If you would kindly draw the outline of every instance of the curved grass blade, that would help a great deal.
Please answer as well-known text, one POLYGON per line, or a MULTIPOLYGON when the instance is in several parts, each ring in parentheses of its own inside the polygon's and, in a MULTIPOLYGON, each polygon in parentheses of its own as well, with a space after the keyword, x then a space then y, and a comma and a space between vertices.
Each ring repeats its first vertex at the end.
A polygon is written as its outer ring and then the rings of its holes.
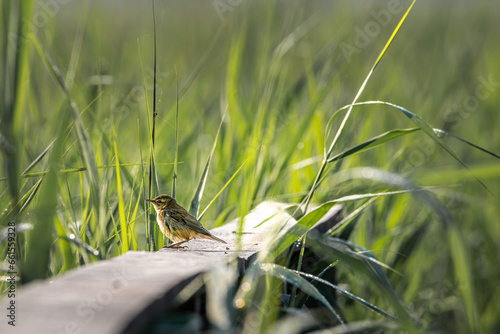
MULTIPOLYGON (((327 160, 328 163, 335 162, 355 153, 364 151, 370 149, 374 148, 388 142, 405 135, 422 130, 419 128, 410 128, 406 129, 397 129, 388 131, 382 134, 372 138, 364 142, 342 152, 327 160)), ((325 157, 320 155, 300 161, 289 167, 289 169, 295 171, 306 167, 319 162, 325 157)))
POLYGON ((390 37, 385 46, 379 55, 364 81, 357 93, 346 113, 334 138, 332 141, 328 151, 325 151, 325 155, 321 166, 319 170, 307 196, 305 200, 305 206, 307 210, 307 208, 312 198, 326 168, 328 161, 339 138, 342 133, 346 123, 349 118, 352 111, 352 106, 357 102, 359 98, 370 78, 391 44, 402 25, 406 19, 416 1, 417 0, 413 0, 413 1, 403 16, 390 37))
MULTIPOLYGON (((428 134, 429 132, 424 131, 424 128, 431 129, 435 133, 440 133, 454 138, 462 142, 494 157, 500 159, 500 155, 495 153, 447 131, 431 127, 417 115, 399 106, 383 101, 368 101, 356 103, 352 106, 356 106, 368 104, 384 104, 392 106, 400 110, 408 117, 414 121, 419 126, 418 128, 400 129, 392 130, 370 139, 343 152, 327 160, 329 163, 337 161, 352 154, 376 147, 384 143, 405 135, 411 133, 422 130, 428 134)), ((304 160, 304 163, 299 162, 294 170, 308 166, 319 161, 320 157, 304 160)), ((447 150, 454 158, 462 164, 466 169, 471 170, 461 162, 460 159, 455 156, 454 153, 447 150)), ((339 111, 347 109, 350 106, 346 106, 339 109, 334 115, 338 115, 339 111)), ((435 137, 431 135, 433 140, 440 137, 435 136, 435 137)))
POLYGON ((260 269, 265 272, 270 274, 297 287, 310 296, 314 298, 320 302, 336 317, 338 321, 343 325, 344 321, 341 317, 333 308, 328 301, 318 290, 318 289, 305 279, 300 276, 296 272, 276 264, 269 263, 265 263, 260 265, 260 269))
MULTIPOLYGON (((202 196, 203 196, 205 186, 208 175, 211 160, 215 150, 220 132, 227 112, 229 107, 229 103, 228 103, 225 110, 219 125, 218 131, 217 131, 211 151, 206 163, 202 176, 201 176, 197 190, 191 202, 189 211, 194 217, 198 216, 198 212, 202 196)), ((205 209, 203 213, 207 210, 205 209)))
MULTIPOLYGON (((322 278, 325 273, 339 264, 341 262, 338 260, 331 263, 322 270, 317 276, 317 277, 322 278)), ((305 303, 308 299, 310 297, 307 297, 304 302, 305 303)), ((315 282, 312 282, 314 286, 316 286, 318 285, 313 283, 315 282)))
POLYGON ((305 215, 291 228, 284 235, 280 237, 275 240, 271 249, 271 252, 275 258, 281 254, 287 249, 306 232, 310 228, 320 220, 336 203, 335 201, 331 201, 325 203, 321 205, 317 208, 311 211, 305 215))
POLYGON ((448 136, 450 136, 458 140, 463 142, 468 145, 473 147, 498 159, 500 159, 500 155, 486 149, 471 142, 458 136, 443 130, 434 128, 433 130, 436 132, 444 134, 448 136))
MULTIPOLYGON (((421 117, 400 106, 393 104, 389 102, 381 101, 367 101, 365 102, 355 103, 350 105, 349 109, 354 106, 361 105, 379 104, 386 105, 390 106, 399 110, 413 122, 426 134, 438 144, 442 148, 449 154, 463 167, 470 172, 470 169, 446 144, 436 133, 434 129, 427 124, 421 117)), ((492 195, 496 197, 489 189, 480 179, 473 175, 471 176, 486 190, 492 195)))
POLYGON ((349 243, 338 243, 330 237, 319 238, 311 236, 309 245, 314 251, 323 256, 330 262, 339 260, 353 269, 355 273, 364 275, 369 281, 374 283, 382 290, 381 293, 396 311, 397 317, 401 320, 402 324, 408 332, 414 333, 418 332, 414 326, 410 315, 400 302, 385 274, 379 266, 371 261, 368 261, 358 254, 353 252, 349 243))
MULTIPOLYGON (((389 131, 373 138, 334 156, 327 161, 330 163, 339 160, 354 153, 366 150, 380 145, 384 143, 407 134, 415 132, 424 129, 420 128, 398 129, 389 131)), ((485 153, 486 153, 500 160, 500 155, 497 154, 480 146, 458 136, 446 131, 435 128, 431 129, 436 133, 440 133, 454 138, 485 153)), ((361 102, 354 105, 359 105, 366 104, 365 102, 361 102)), ((318 161, 315 158, 315 160, 310 163, 314 163, 318 161)), ((305 163, 302 167, 308 166, 305 163)))
POLYGON ((330 287, 336 290, 342 294, 355 301, 360 303, 370 309, 382 315, 391 319, 398 319, 395 316, 383 310, 361 298, 344 289, 343 289, 336 285, 332 283, 317 276, 307 273, 300 271, 293 270, 285 268, 282 268, 288 271, 311 279, 314 281, 317 281, 330 287))
POLYGON ((283 235, 275 240, 272 247, 272 253, 274 257, 277 257, 289 247, 315 224, 336 204, 344 202, 354 201, 383 196, 387 196, 417 192, 421 192, 431 188, 414 188, 402 190, 378 193, 360 194, 350 195, 329 201, 324 203, 317 208, 309 212, 304 216, 291 228, 283 235))
POLYGON ((387 269, 401 276, 404 275, 390 266, 378 260, 374 254, 365 248, 360 246, 356 245, 349 241, 334 237, 330 237, 329 241, 341 245, 348 247, 353 254, 369 262, 372 262, 374 268, 378 275, 384 280, 387 285, 391 285, 383 270, 381 269, 383 268, 387 269))
MULTIPOLYGON (((430 207, 435 214, 442 225, 447 237, 456 277, 459 283, 459 290, 467 317, 468 323, 472 332, 480 332, 478 309, 475 298, 475 293, 470 258, 467 249, 468 247, 461 232, 460 228, 444 204, 430 192, 420 191, 413 192, 413 195, 420 199, 430 207)), ((397 174, 384 171, 374 168, 356 168, 349 171, 349 179, 367 179, 380 182, 391 185, 396 187, 415 190, 419 188, 409 180, 397 174)), ((342 175, 336 175, 341 179, 342 175)))
POLYGON ((401 129, 391 130, 370 139, 343 152, 338 154, 331 158, 326 161, 329 163, 342 159, 355 153, 370 149, 376 147, 392 140, 400 137, 420 130, 420 128, 411 128, 407 129, 401 129))

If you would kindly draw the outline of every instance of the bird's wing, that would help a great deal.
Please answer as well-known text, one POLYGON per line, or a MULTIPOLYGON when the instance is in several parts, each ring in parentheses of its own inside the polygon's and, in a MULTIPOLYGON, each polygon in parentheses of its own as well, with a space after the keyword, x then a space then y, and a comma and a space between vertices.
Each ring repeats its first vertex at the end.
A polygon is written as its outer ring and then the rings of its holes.
POLYGON ((170 217, 175 220, 179 222, 183 223, 189 228, 195 231, 208 236, 211 235, 209 231, 205 229, 202 225, 198 220, 188 213, 177 209, 168 209, 167 211, 170 217))
POLYGON ((169 216, 173 219, 177 221, 186 225, 186 227, 196 232, 200 233, 203 237, 211 239, 224 243, 226 243, 225 241, 213 235, 207 230, 206 230, 198 220, 184 210, 172 209, 167 210, 169 216))

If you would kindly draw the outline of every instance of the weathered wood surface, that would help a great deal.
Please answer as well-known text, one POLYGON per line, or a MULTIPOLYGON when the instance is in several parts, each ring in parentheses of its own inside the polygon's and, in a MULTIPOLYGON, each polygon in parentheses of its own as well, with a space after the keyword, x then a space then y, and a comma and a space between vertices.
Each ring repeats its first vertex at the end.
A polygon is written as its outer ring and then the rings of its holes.
MULTIPOLYGON (((0 323, 0 333, 131 333, 140 331, 141 325, 149 321, 142 315, 146 313, 150 319, 167 309, 169 302, 193 279, 198 275, 221 263, 226 263, 235 259, 239 262, 243 269, 267 239, 275 235, 277 226, 284 226, 283 233, 296 222, 285 210, 286 205, 275 203, 262 203, 245 218, 244 232, 241 236, 242 240, 242 249, 238 251, 236 245, 238 219, 210 232, 227 241, 227 245, 207 240, 194 240, 187 243, 188 250, 165 249, 155 253, 147 252, 129 252, 119 257, 93 264, 70 271, 51 281, 35 282, 21 288, 16 295, 16 327, 9 326, 4 318, 0 323), (266 223, 258 226, 267 219, 266 223)), ((8 299, 4 299, 0 304, 1 309, 6 310, 8 299)), ((340 208, 331 211, 329 217, 339 212, 340 208)))

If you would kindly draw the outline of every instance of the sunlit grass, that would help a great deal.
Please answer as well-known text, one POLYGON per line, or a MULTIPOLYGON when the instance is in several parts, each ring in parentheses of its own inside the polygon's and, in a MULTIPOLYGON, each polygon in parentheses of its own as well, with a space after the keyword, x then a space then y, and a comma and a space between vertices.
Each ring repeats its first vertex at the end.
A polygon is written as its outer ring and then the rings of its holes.
MULTIPOLYGON (((226 291, 231 301, 225 306, 246 333, 285 327, 291 313, 302 313, 309 297, 325 307, 331 319, 317 324, 331 328, 343 322, 352 327, 464 332, 493 330, 499 326, 494 296, 499 296, 497 263, 499 171, 500 135, 493 125, 499 110, 497 20, 487 2, 449 7, 447 25, 426 6, 417 4, 400 27, 408 2, 380 30, 355 52, 346 56, 345 45, 356 46, 356 32, 377 21, 373 15, 387 9, 385 3, 365 5, 290 2, 288 11, 280 3, 242 2, 221 21, 209 1, 202 9, 156 2, 157 67, 155 73, 153 19, 150 6, 132 4, 117 15, 118 27, 107 24, 108 5, 94 3, 65 5, 43 28, 24 35, 23 43, 12 43, 8 33, 15 31, 19 20, 41 10, 33 1, 2 1, 1 55, 2 92, 0 201, 3 227, 11 220, 18 224, 17 253, 23 280, 51 277, 81 265, 117 256, 129 250, 156 250, 165 243, 145 199, 158 193, 172 193, 174 173, 176 198, 209 228, 248 214, 258 203, 269 199, 295 205, 296 227, 270 244, 240 282, 234 278, 226 291), (336 238, 315 238, 305 233, 336 203, 344 204, 344 220, 330 232, 336 238), (289 246, 304 236, 309 248, 324 258, 325 267, 311 273, 302 267, 303 246, 297 263, 287 263, 289 246), (339 282, 321 282, 320 277, 334 268, 339 282), (278 294, 290 302, 276 301, 278 294), (284 282, 296 288, 284 290, 284 282), (254 284, 246 291, 245 281, 254 284), (462 40, 465 31, 472 36, 462 40), (467 318, 468 328, 460 326, 467 318)), ((1 252, 6 254, 6 241, 1 239, 1 252)))

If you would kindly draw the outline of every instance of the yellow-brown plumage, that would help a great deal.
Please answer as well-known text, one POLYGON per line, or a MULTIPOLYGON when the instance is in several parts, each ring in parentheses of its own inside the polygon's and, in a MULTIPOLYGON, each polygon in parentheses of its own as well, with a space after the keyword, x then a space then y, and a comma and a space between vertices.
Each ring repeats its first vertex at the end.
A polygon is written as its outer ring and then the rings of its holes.
POLYGON ((157 213, 157 219, 161 232, 175 243, 164 247, 179 247, 179 245, 188 241, 199 237, 203 238, 210 239, 224 243, 227 243, 219 238, 213 235, 203 227, 201 223, 186 210, 181 206, 177 202, 175 199, 168 195, 160 195, 151 200, 145 200, 152 203, 157 213))

